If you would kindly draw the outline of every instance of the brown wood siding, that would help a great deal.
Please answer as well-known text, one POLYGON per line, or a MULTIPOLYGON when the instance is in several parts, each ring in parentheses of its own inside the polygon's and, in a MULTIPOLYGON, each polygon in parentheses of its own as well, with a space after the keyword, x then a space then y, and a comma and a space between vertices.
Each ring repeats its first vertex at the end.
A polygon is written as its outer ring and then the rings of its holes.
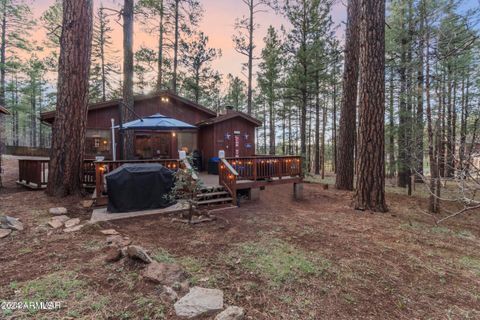
POLYGON ((200 133, 200 142, 199 147, 201 148, 202 152, 204 168, 206 168, 209 159, 213 157, 217 157, 220 150, 225 150, 226 157, 235 157, 235 131, 239 131, 239 153, 240 157, 253 156, 255 155, 255 125, 252 123, 240 117, 233 118, 201 128, 200 133), (247 148, 247 143, 251 147, 247 148))

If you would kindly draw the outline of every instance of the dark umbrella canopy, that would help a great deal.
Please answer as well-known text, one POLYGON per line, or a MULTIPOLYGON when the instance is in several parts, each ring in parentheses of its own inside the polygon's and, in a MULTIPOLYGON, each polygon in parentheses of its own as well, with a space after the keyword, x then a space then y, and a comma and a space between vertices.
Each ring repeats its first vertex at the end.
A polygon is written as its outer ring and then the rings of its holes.
MULTIPOLYGON (((128 122, 122 125, 122 130, 193 130, 197 129, 197 127, 176 119, 162 115, 158 113, 151 116, 144 118, 128 122)), ((119 126, 114 127, 119 129, 119 126)))

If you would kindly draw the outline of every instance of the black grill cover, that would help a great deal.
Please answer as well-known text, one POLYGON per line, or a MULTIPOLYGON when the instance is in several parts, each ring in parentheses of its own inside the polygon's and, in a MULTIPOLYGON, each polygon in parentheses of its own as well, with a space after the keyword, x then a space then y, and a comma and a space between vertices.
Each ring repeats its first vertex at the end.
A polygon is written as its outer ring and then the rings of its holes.
POLYGON ((165 195, 169 194, 174 184, 174 172, 159 164, 125 164, 105 176, 107 185, 108 200, 108 212, 114 213, 145 210, 169 207, 176 202, 166 199, 165 195))

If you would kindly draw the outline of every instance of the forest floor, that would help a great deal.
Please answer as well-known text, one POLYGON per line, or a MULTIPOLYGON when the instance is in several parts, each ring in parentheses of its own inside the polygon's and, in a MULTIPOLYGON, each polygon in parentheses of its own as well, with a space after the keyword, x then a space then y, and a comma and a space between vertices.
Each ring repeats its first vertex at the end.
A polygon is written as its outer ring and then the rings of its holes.
POLYGON ((43 191, 31 191, 15 186, 16 162, 11 158, 4 160, 6 172, 4 179, 6 188, 0 192, 0 213, 20 218, 26 228, 0 240, 0 301, 62 301, 62 306, 58 311, 12 312, 0 310, 0 318, 31 319, 177 319, 171 304, 164 303, 159 299, 158 288, 140 277, 143 266, 125 259, 115 263, 104 262, 107 249, 105 238, 98 230, 113 228, 150 251, 156 260, 179 263, 189 274, 191 283, 204 287, 222 289, 225 295, 225 304, 244 307, 249 319, 480 319, 480 212, 474 212, 449 220, 438 227, 423 211, 426 205, 424 195, 407 197, 402 190, 389 187, 387 198, 390 211, 382 214, 356 211, 351 208, 352 193, 335 190, 332 186, 326 191, 318 184, 305 184, 305 200, 298 202, 292 199, 292 185, 269 187, 261 192, 260 201, 242 203, 240 208, 216 213, 221 219, 209 224, 191 226, 172 222, 172 217, 148 217, 92 225, 74 233, 53 232, 44 224, 49 220, 48 208, 66 206, 70 216, 88 220, 92 210, 83 209, 78 198, 58 199, 48 198, 43 191))

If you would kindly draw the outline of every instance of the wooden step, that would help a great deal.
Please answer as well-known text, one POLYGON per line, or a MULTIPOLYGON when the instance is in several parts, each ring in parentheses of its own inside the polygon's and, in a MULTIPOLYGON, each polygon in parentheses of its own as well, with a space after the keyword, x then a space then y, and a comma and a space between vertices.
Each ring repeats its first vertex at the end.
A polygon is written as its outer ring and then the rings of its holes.
POLYGON ((220 198, 208 200, 196 201, 195 204, 197 205, 201 205, 217 203, 229 202, 233 201, 233 198, 231 197, 227 197, 223 198, 220 198))
POLYGON ((210 192, 197 194, 197 198, 201 198, 213 196, 228 195, 230 194, 226 191, 219 191, 217 192, 210 192))

